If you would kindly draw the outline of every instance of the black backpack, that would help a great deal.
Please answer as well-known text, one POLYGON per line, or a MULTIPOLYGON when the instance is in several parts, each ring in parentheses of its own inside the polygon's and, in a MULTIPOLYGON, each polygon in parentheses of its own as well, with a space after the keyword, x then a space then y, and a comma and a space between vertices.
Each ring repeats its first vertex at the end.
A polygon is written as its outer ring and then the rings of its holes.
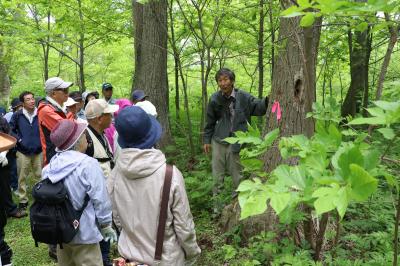
POLYGON ((62 249, 62 243, 70 243, 78 231, 80 223, 79 221, 81 216, 89 201, 89 197, 87 193, 82 208, 78 211, 74 209, 68 195, 67 190, 62 180, 56 183, 53 183, 47 178, 35 184, 32 191, 32 195, 35 200, 30 209, 30 220, 32 237, 35 241, 35 245, 37 248, 39 242, 56 245, 59 244, 62 249))

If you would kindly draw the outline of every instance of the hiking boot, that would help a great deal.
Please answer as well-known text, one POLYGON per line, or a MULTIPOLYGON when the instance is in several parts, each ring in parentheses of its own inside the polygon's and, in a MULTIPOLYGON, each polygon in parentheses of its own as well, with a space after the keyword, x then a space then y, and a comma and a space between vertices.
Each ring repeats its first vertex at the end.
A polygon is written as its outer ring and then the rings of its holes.
POLYGON ((53 251, 50 251, 49 249, 49 257, 56 262, 58 262, 57 253, 53 251))
POLYGON ((27 216, 27 212, 24 209, 18 208, 17 209, 14 213, 8 215, 9 217, 18 218, 22 218, 26 216, 27 216))
POLYGON ((0 254, 1 264, 4 266, 10 266, 13 264, 11 263, 12 257, 12 253, 13 253, 11 249, 7 244, 8 243, 3 242, 3 243, 0 248, 0 254))
POLYGON ((23 203, 19 203, 18 207, 19 209, 26 210, 28 207, 29 203, 27 202, 23 203))

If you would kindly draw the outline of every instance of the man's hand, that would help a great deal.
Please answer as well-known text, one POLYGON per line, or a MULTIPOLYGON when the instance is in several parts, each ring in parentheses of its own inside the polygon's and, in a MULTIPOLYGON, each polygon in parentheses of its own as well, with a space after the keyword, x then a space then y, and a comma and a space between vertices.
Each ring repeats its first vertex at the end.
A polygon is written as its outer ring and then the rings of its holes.
POLYGON ((211 150, 211 144, 204 144, 203 147, 204 153, 208 154, 211 150))

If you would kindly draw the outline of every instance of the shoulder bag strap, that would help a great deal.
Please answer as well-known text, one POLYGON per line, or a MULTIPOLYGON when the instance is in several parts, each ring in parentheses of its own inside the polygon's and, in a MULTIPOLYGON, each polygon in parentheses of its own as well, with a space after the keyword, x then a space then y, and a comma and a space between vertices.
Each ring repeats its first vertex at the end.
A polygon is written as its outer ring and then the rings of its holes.
POLYGON ((173 168, 172 166, 167 164, 166 167, 165 177, 162 194, 160 210, 158 227, 157 230, 157 236, 155 254, 154 258, 158 261, 161 261, 163 245, 165 229, 167 214, 168 207, 169 195, 171 184, 173 168))

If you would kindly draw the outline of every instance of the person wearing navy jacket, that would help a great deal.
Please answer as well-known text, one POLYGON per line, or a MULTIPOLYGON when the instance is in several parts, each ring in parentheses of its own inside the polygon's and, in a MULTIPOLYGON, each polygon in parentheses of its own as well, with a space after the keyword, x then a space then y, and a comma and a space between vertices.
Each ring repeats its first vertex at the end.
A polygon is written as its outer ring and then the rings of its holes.
POLYGON ((42 166, 41 157, 42 149, 40 139, 37 111, 33 92, 25 91, 19 95, 20 100, 23 104, 23 108, 13 114, 10 123, 12 133, 17 139, 17 156, 18 184, 19 206, 21 208, 28 208, 28 201, 26 180, 31 169, 34 177, 40 179, 42 166))

